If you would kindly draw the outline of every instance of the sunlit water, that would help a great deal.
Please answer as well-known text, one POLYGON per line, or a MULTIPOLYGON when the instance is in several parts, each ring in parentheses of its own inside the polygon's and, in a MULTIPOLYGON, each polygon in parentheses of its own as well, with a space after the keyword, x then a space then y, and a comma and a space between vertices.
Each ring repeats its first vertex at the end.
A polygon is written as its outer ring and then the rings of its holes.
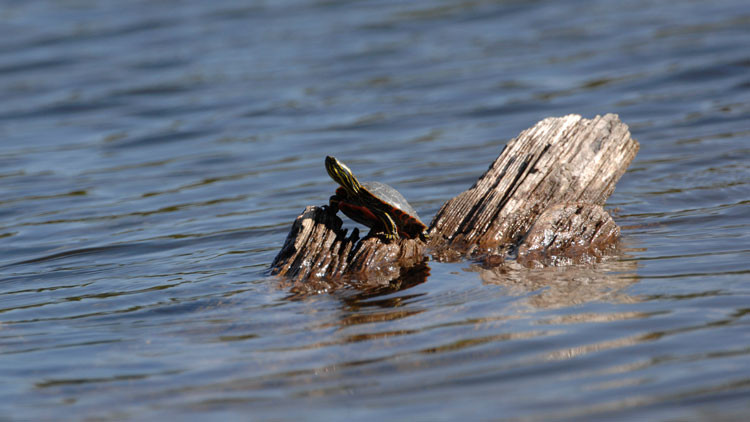
POLYGON ((1 1, 0 7, 0 420, 65 419, 322 420, 533 420, 603 418, 666 420, 739 419, 750 412, 750 11, 745 0, 693 1, 360 1, 272 1, 239 7, 232 1, 1 1), (445 200, 470 186, 514 135, 545 117, 576 113, 589 117, 618 112, 642 148, 607 205, 623 228, 623 256, 595 267, 487 272, 468 262, 430 265, 430 277, 400 290, 373 292, 345 290, 309 296, 295 295, 267 271, 293 220, 306 205, 325 203, 335 187, 323 168, 324 155, 333 154, 350 164, 362 178, 395 184, 428 222, 445 200))

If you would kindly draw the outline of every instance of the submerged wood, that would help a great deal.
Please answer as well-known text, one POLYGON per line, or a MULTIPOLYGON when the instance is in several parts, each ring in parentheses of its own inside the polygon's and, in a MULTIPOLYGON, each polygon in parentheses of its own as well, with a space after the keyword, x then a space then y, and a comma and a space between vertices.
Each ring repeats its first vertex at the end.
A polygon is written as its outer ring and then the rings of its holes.
POLYGON ((567 203, 553 206, 549 208, 537 218, 526 235, 518 248, 517 261, 527 267, 554 266, 597 262, 605 255, 615 251, 620 234, 620 229, 611 217, 601 205, 585 203, 567 203))
POLYGON ((356 229, 347 237, 340 218, 323 207, 308 207, 295 221, 284 245, 272 264, 272 272, 299 281, 367 280, 376 284, 385 284, 424 262, 428 250, 435 260, 451 260, 469 257, 500 266, 509 252, 517 252, 518 261, 528 267, 579 263, 597 260, 614 248, 619 235, 619 228, 602 207, 637 152, 639 143, 632 139, 626 125, 614 113, 586 120, 577 115, 544 119, 509 142, 498 157, 472 187, 446 202, 437 213, 429 227, 431 238, 427 244, 418 240, 403 239, 387 243, 376 237, 360 238, 356 229))

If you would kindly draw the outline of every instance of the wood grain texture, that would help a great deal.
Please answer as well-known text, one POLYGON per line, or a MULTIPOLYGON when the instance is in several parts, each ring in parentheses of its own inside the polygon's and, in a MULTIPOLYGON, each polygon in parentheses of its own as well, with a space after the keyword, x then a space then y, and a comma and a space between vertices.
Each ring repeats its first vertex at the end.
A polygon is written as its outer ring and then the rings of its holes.
POLYGON ((544 119, 509 142, 500 155, 472 187, 448 201, 438 212, 430 225, 431 247, 438 251, 448 249, 459 250, 462 254, 492 253, 505 245, 518 243, 540 214, 553 205, 570 202, 577 202, 603 205, 614 190, 615 185, 637 153, 638 143, 632 139, 626 125, 613 113, 586 120, 577 115, 544 119))

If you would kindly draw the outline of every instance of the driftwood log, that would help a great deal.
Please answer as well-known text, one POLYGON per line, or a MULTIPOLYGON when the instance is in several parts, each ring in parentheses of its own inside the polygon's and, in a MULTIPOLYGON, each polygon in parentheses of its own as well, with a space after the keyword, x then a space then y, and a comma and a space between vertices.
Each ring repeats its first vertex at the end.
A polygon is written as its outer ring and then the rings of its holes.
POLYGON ((639 146, 631 137, 627 126, 614 113, 586 120, 578 115, 544 119, 509 142, 489 168, 472 187, 446 202, 429 225, 430 239, 426 244, 419 240, 403 239, 387 244, 377 237, 360 238, 356 228, 348 237, 340 218, 323 207, 310 206, 296 219, 282 248, 272 264, 272 273, 297 281, 329 283, 343 280, 385 284, 416 270, 423 271, 428 252, 437 260, 475 259, 489 266, 499 266, 510 256, 526 267, 573 264, 596 261, 613 249, 619 237, 619 228, 602 206, 614 190, 615 185, 637 153, 639 146))

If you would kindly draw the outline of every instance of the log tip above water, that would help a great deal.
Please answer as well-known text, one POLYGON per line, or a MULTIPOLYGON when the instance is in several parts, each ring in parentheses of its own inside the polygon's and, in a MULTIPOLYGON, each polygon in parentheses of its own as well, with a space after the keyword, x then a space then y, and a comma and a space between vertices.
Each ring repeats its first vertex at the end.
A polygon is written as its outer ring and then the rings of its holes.
POLYGON ((508 142, 502 152, 473 186, 445 203, 431 222, 432 246, 441 251, 450 248, 471 255, 473 250, 485 253, 508 244, 517 244, 541 214, 549 208, 563 203, 578 202, 603 205, 638 151, 639 145, 630 135, 629 129, 615 113, 584 120, 579 114, 544 119, 508 142))

